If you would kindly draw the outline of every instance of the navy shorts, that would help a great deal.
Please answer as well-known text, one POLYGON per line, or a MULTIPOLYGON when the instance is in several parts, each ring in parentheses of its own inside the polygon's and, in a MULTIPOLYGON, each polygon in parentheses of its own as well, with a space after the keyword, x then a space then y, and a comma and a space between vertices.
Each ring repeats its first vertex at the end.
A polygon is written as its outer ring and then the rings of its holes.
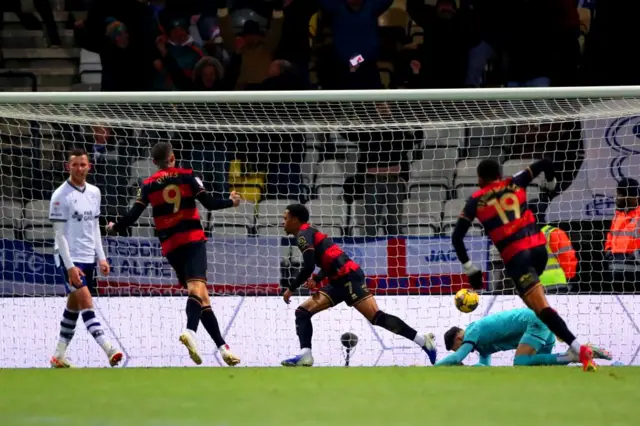
POLYGON ((176 273, 179 283, 186 288, 189 281, 200 280, 206 283, 207 279, 207 257, 206 242, 202 241, 188 244, 179 247, 166 255, 168 261, 176 273))
POLYGON ((529 250, 525 250, 515 255, 505 266, 506 273, 513 281, 520 295, 524 295, 533 287, 540 282, 540 276, 545 270, 548 258, 548 254, 545 246, 539 246, 529 250))
POLYGON ((367 287, 365 276, 363 270, 359 269, 351 272, 345 276, 332 281, 327 285, 319 289, 318 292, 324 294, 331 301, 331 305, 334 306, 344 302, 349 306, 353 306, 366 299, 372 296, 367 287))
POLYGON ((96 267, 95 263, 74 263, 74 265, 80 269, 86 276, 81 276, 82 284, 80 287, 75 287, 70 284, 67 269, 64 265, 60 265, 60 270, 64 277, 65 289, 67 294, 68 294, 74 291, 78 288, 84 287, 88 287, 90 291, 94 290, 96 286, 96 267))

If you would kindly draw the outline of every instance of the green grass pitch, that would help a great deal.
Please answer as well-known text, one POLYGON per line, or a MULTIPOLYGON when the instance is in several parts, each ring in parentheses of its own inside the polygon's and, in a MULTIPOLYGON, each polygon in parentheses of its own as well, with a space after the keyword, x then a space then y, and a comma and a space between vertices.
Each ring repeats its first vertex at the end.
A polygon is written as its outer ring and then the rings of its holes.
POLYGON ((308 426, 315 425, 342 426, 401 426, 410 425, 433 426, 447 425, 502 426, 623 426, 640 425, 640 368, 602 368, 590 375, 577 368, 557 367, 497 368, 454 367, 448 368, 313 368, 303 369, 263 368, 100 369, 44 370, 0 370, 0 424, 4 426, 40 425, 49 426, 245 426, 308 426))

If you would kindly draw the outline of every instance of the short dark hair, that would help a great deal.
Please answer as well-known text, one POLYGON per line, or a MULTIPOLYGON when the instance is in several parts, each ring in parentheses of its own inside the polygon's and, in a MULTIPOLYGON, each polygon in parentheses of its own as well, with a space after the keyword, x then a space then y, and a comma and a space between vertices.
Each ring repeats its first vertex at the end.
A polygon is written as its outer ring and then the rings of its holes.
POLYGON ((291 204, 285 209, 289 211, 289 215, 293 217, 298 219, 302 223, 308 223, 310 216, 309 210, 302 204, 291 204))
POLYGON ((446 350, 450 351, 454 344, 457 336, 460 331, 462 331, 462 329, 456 326, 454 326, 449 329, 449 330, 445 332, 444 337, 445 346, 446 350))
POLYGON ((171 144, 167 142, 158 142, 152 147, 151 152, 151 157, 157 166, 161 168, 166 168, 168 165, 168 161, 170 156, 173 151, 171 144))
POLYGON ((500 164, 496 161, 492 159, 488 159, 481 161, 477 168, 477 173, 480 178, 486 181, 491 181, 495 180, 500 179, 502 175, 501 170, 500 164))
POLYGON ((79 156, 87 156, 88 159, 91 160, 90 159, 89 155, 85 149, 80 148, 76 148, 71 151, 70 151, 68 155, 67 160, 69 160, 72 158, 70 157, 79 156))

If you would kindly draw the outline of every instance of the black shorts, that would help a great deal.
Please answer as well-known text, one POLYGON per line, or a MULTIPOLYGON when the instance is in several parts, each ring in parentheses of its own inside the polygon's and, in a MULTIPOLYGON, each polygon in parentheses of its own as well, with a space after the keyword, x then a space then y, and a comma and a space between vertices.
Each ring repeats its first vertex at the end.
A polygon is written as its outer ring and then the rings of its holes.
POLYGON ((352 306, 372 296, 367 287, 364 273, 360 268, 341 278, 332 281, 326 286, 320 289, 319 293, 323 294, 329 298, 333 307, 339 304, 344 301, 348 306, 352 306))
POLYGON ((175 271, 179 282, 182 286, 186 288, 189 281, 200 280, 206 283, 207 279, 207 257, 206 242, 202 241, 188 244, 179 247, 166 255, 167 260, 175 271))
POLYGON ((540 276, 545 270, 548 258, 548 254, 545 246, 540 246, 529 250, 525 250, 517 254, 505 265, 505 269, 507 276, 512 279, 520 295, 524 295, 534 286, 540 282, 540 276))

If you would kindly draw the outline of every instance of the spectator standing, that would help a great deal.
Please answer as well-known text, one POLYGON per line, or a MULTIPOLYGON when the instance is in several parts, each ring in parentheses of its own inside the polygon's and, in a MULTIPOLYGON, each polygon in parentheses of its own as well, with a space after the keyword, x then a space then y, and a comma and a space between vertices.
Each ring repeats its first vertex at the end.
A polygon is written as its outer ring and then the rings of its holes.
POLYGON ((612 222, 610 231, 607 235, 605 246, 605 255, 609 260, 613 278, 614 291, 628 291, 632 292, 638 290, 637 284, 640 280, 640 185, 636 179, 624 178, 619 182, 616 193, 616 211, 612 222))
POLYGON ((378 31, 378 19, 391 5, 394 0, 319 0, 323 12, 328 14, 332 23, 332 32, 334 49, 334 57, 332 61, 324 64, 324 75, 335 74, 335 81, 320 77, 324 88, 349 89, 381 89, 382 85, 377 63, 380 53, 380 43, 378 31))
POLYGON ((408 88, 458 88, 464 86, 464 79, 466 72, 470 35, 468 29, 468 23, 464 11, 459 10, 454 0, 438 0, 435 6, 426 5, 423 0, 407 0, 407 11, 412 20, 424 30, 424 42, 418 46, 414 56, 410 58, 410 71, 408 81, 408 88))
POLYGON ((79 30, 76 35, 77 43, 83 48, 99 54, 101 59, 102 72, 101 91, 139 91, 150 90, 153 72, 152 65, 156 50, 154 43, 158 30, 154 23, 153 12, 145 2, 137 0, 95 0, 92 4, 84 24, 79 25, 79 30))
POLYGON ((156 43, 157 48, 160 55, 160 63, 156 60, 156 70, 158 70, 158 78, 157 83, 159 87, 163 87, 167 90, 189 90, 193 85, 193 72, 196 65, 204 56, 203 52, 195 43, 193 38, 189 32, 190 22, 185 18, 176 18, 169 23, 166 29, 168 36, 162 35, 157 38, 156 43))
POLYGON ((488 61, 496 55, 503 60, 503 67, 506 73, 506 83, 508 87, 528 86, 533 87, 543 87, 554 85, 575 84, 580 51, 578 39, 580 28, 576 0, 541 0, 537 1, 519 0, 494 0, 490 1, 470 0, 473 10, 473 23, 476 45, 470 52, 467 79, 469 85, 477 86, 482 83, 484 71, 488 61))
MULTIPOLYGON (((409 179, 410 165, 410 159, 409 155, 424 138, 422 132, 406 131, 380 131, 376 132, 351 132, 346 135, 348 139, 357 136, 357 140, 350 140, 358 145, 359 154, 354 187, 346 189, 350 184, 345 185, 346 195, 356 199, 364 197, 365 217, 365 236, 374 237, 378 235, 378 227, 382 226, 384 230, 384 235, 393 236, 403 234, 401 227, 403 213, 402 208, 403 203, 407 196, 407 183, 409 179)), ((391 119, 391 112, 386 104, 377 104, 372 119, 382 123, 391 119)))
MULTIPOLYGON (((266 162, 267 179, 266 197, 294 199, 303 202, 306 195, 302 180, 302 172, 301 165, 303 161, 305 146, 305 139, 302 133, 291 132, 279 134, 260 134, 258 144, 260 153, 259 158, 266 162)), ((283 60, 275 60, 269 67, 269 77, 259 86, 260 90, 270 91, 291 90, 310 90, 309 85, 296 71, 290 62, 283 60)))
POLYGON ((224 45, 226 50, 239 56, 241 61, 238 78, 235 86, 237 90, 243 90, 255 88, 267 78, 269 67, 274 58, 275 51, 280 41, 283 22, 283 5, 280 0, 275 6, 269 28, 265 35, 257 22, 252 20, 245 21, 239 40, 237 40, 229 10, 226 5, 218 10, 219 24, 224 45))
POLYGON ((547 242, 546 247, 548 254, 547 264, 543 273, 540 277, 540 282, 544 286, 547 293, 561 294, 568 293, 571 289, 571 284, 567 281, 572 279, 576 276, 577 270, 578 260, 570 239, 564 230, 550 225, 545 225, 540 229, 544 235, 547 242))

